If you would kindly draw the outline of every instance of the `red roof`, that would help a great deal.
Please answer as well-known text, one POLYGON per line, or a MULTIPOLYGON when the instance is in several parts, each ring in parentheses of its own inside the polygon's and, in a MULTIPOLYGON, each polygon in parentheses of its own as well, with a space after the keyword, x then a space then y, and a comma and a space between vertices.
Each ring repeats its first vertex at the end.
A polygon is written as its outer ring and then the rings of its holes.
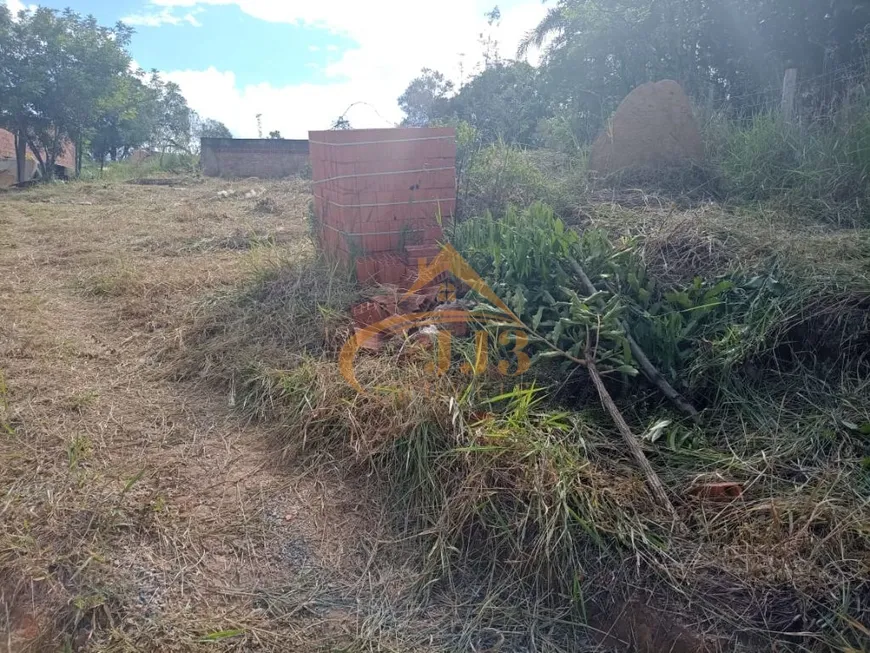
MULTIPOLYGON (((14 135, 10 132, 0 128, 0 159, 15 159, 15 144, 14 135)), ((64 147, 64 152, 56 159, 56 164, 72 169, 75 169, 75 147, 71 142, 66 141, 64 147)), ((36 158, 30 150, 27 155, 36 158)))

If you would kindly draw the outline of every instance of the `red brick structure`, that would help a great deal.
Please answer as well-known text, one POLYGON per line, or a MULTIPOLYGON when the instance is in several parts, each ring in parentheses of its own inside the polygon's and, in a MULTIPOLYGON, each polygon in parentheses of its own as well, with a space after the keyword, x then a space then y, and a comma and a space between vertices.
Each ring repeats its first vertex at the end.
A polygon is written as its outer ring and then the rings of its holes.
POLYGON ((410 271, 416 270, 419 258, 431 259, 438 251, 435 245, 444 238, 443 228, 452 222, 456 207, 456 181, 455 174, 456 142, 454 128, 401 128, 397 129, 345 130, 309 132, 310 159, 313 173, 315 214, 319 221, 321 245, 331 258, 355 265, 360 281, 375 280, 381 283, 400 284, 410 271))
MULTIPOLYGON (((0 128, 0 186, 8 186, 17 182, 17 170, 15 144, 15 139, 13 133, 0 128)), ((64 150, 54 163, 61 168, 59 176, 71 175, 75 170, 76 148, 71 142, 65 141, 64 150)), ((27 153, 27 163, 26 167, 27 177, 31 179, 37 168, 37 158, 29 147, 27 153)))
POLYGON ((308 165, 308 140, 271 139, 201 138, 200 160, 203 172, 206 176, 229 178, 244 178, 248 177, 269 178, 282 178, 299 174, 308 165))

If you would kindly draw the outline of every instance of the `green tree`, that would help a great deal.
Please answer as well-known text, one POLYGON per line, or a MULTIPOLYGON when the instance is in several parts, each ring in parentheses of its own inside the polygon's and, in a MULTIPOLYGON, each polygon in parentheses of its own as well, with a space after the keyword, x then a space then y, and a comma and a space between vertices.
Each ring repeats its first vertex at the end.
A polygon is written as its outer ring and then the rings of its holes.
POLYGON ((212 119, 206 119, 203 123, 200 136, 210 138, 233 138, 233 134, 222 122, 212 119))
POLYGON ((30 37, 30 30, 26 29, 28 22, 33 18, 25 11, 20 12, 15 21, 5 4, 0 9, 0 125, 14 134, 17 168, 17 180, 22 183, 25 179, 26 154, 30 122, 38 119, 37 104, 43 91, 44 80, 32 72, 28 57, 35 45, 30 37))
POLYGON ((539 120, 546 116, 548 109, 542 101, 539 91, 536 70, 526 62, 500 61, 489 66, 465 85, 448 103, 449 114, 474 125, 484 143, 500 140, 512 143, 532 144, 539 120))
POLYGON ((517 55, 524 57, 532 47, 543 49, 543 64, 538 68, 500 58, 494 32, 499 22, 498 7, 486 15, 490 29, 479 36, 484 52, 484 67, 456 92, 440 73, 426 69, 411 82, 399 101, 407 125, 423 125, 460 119, 475 126, 483 143, 499 140, 529 144, 544 142, 570 152, 594 138, 618 103, 633 89, 644 82, 671 78, 679 81, 691 96, 729 106, 735 113, 750 114, 768 108, 777 96, 785 68, 798 67, 800 78, 810 80, 821 75, 827 82, 826 94, 815 93, 811 84, 803 87, 804 98, 824 100, 841 91, 849 71, 866 65, 870 22, 870 0, 552 0, 545 18, 528 32, 517 55))
POLYGON ((116 79, 127 74, 130 58, 125 49, 133 32, 121 23, 111 28, 99 26, 93 17, 83 17, 69 9, 59 12, 41 7, 32 12, 22 12, 13 26, 18 50, 17 71, 13 65, 12 74, 17 75, 22 86, 13 115, 19 135, 23 134, 39 164, 43 176, 49 180, 53 175, 56 161, 72 141, 82 148, 86 134, 95 126, 101 104, 114 92, 116 79))
POLYGON ((183 152, 187 153, 191 151, 192 136, 191 111, 178 85, 172 82, 164 82, 156 71, 152 71, 151 77, 148 86, 152 94, 156 109, 156 116, 151 141, 152 146, 163 153, 170 152, 183 152))
POLYGON ((425 126, 435 121, 445 119, 449 114, 449 95, 453 89, 453 83, 445 78, 442 73, 424 67, 420 75, 412 81, 404 92, 398 99, 399 106, 406 116, 402 124, 408 126, 425 126))
POLYGON ((0 6, 0 126, 14 133, 16 154, 18 162, 17 179, 22 182, 24 174, 24 153, 22 149, 27 147, 18 113, 26 103, 25 98, 31 94, 23 85, 23 66, 20 60, 21 52, 18 40, 19 34, 13 22, 11 13, 5 4, 0 6))
POLYGON ((269 133, 268 138, 271 139, 283 139, 279 130, 275 130, 270 132, 269 133))
MULTIPOLYGON (((55 132, 64 132, 71 142, 76 144, 76 174, 80 172, 85 140, 93 132, 102 108, 120 88, 128 88, 125 83, 130 77, 129 68, 131 60, 127 50, 132 34, 132 29, 121 23, 109 28, 99 26, 93 16, 83 17, 68 10, 61 15, 66 34, 66 43, 61 43, 59 50, 65 57, 65 69, 58 72, 58 79, 56 103, 58 107, 52 126, 55 132)), ((50 155, 53 149, 45 147, 46 155, 50 155)))
POLYGON ((101 104, 114 92, 116 78, 126 75, 130 59, 125 49, 132 33, 125 25, 118 24, 111 28, 99 26, 93 17, 83 17, 69 9, 60 12, 41 7, 33 11, 21 11, 14 22, 5 7, 0 16, 0 33, 3 37, 0 47, 0 81, 2 85, 0 117, 4 126, 15 134, 19 181, 24 181, 24 166, 27 145, 37 159, 43 176, 49 180, 53 175, 56 159, 72 141, 82 147, 86 135, 96 124, 101 104))
POLYGON ((111 94, 107 94, 99 105, 96 120, 88 138, 92 157, 102 165, 107 158, 114 160, 125 157, 132 151, 148 143, 156 128, 157 108, 154 93, 143 82, 143 72, 117 77, 111 94))
POLYGON ((191 139, 191 153, 199 153, 201 138, 234 138, 231 132, 222 122, 208 118, 203 120, 196 111, 190 109, 191 139))
POLYGON ((613 104, 642 82, 667 78, 678 80, 691 94, 708 98, 710 91, 739 110, 752 110, 758 93, 777 89, 786 67, 797 67, 805 79, 825 72, 863 64, 863 44, 870 22, 870 2, 857 0, 558 0, 539 24, 529 32, 520 47, 520 55, 532 47, 544 47, 545 61, 542 90, 554 105, 569 106, 576 112, 608 114, 613 104))

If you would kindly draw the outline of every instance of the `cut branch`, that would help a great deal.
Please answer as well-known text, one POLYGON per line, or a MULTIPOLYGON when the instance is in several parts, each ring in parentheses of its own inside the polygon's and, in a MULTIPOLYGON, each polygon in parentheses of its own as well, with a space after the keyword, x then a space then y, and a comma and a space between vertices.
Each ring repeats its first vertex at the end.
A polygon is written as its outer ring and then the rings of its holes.
POLYGON ((635 461, 643 473, 650 490, 657 501, 670 515, 679 533, 686 533, 686 528, 669 498, 665 488, 657 474, 650 464, 641 447, 638 440, 633 433, 604 385, 603 381, 591 356, 587 352, 586 366, 603 404, 619 430, 635 461))
MULTIPOLYGON (((645 377, 681 410, 687 414, 696 422, 700 422, 700 414, 664 377, 657 369, 631 334, 628 323, 624 320, 619 320, 620 326, 626 334, 632 354, 638 362, 645 377)), ((580 279, 586 293, 591 296, 598 292, 580 264, 573 257, 570 261, 575 272, 580 279)))

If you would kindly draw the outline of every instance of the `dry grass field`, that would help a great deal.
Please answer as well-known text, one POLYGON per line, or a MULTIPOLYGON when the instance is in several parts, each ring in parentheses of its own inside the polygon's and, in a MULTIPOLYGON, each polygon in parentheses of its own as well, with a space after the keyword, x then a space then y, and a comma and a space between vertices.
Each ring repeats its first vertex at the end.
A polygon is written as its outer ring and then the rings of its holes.
POLYGON ((375 530, 363 517, 364 495, 337 477, 307 474, 276 457, 262 428, 243 421, 231 407, 232 399, 192 382, 174 382, 162 352, 172 346, 205 298, 225 292, 278 252, 307 247, 308 190, 304 181, 275 184, 190 181, 171 186, 83 183, 0 194, 0 651, 87 651, 312 650, 360 641, 366 627, 355 610, 356 581, 368 564, 375 530), (238 191, 231 197, 218 196, 226 188, 238 191))
MULTIPOLYGON (((499 379, 428 375, 429 354, 394 342, 376 355, 359 356, 355 370, 364 386, 408 390, 357 394, 340 376, 335 356, 350 332, 349 306, 362 291, 316 255, 309 237, 308 182, 217 181, 173 176, 165 185, 83 182, 0 193, 0 653, 24 651, 486 651, 595 652, 621 644, 638 652, 862 651, 870 640, 867 474, 870 464, 870 384, 866 376, 870 245, 867 230, 836 227, 791 216, 703 204, 692 208, 589 198, 581 237, 604 248, 630 246, 640 268, 666 287, 696 289, 707 279, 732 279, 740 288, 712 318, 696 357, 697 398, 706 402, 701 426, 678 417, 644 390, 617 398, 637 432, 665 415, 676 421, 666 440, 643 447, 674 498, 687 532, 673 531, 581 378, 558 382, 548 403, 535 397, 549 383, 545 367, 512 391, 499 379), (722 503, 693 495, 695 484, 722 480, 740 484, 742 496, 722 503)), ((466 248, 474 234, 565 235, 527 212, 485 230, 464 222, 466 248)), ((653 342, 689 344, 681 331, 653 342)), ((456 341, 459 355, 469 355, 471 342, 456 341)))

